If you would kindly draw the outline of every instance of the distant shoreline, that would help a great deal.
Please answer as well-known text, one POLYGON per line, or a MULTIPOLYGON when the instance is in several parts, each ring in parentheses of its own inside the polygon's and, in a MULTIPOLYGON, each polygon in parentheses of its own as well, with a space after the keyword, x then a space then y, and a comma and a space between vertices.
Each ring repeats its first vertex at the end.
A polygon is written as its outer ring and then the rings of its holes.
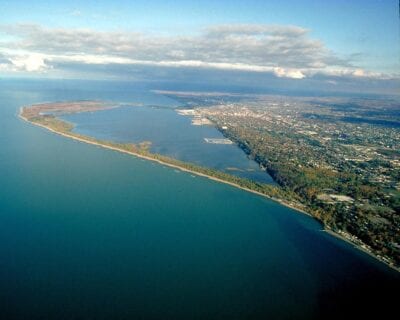
MULTIPOLYGON (((143 159, 151 161, 185 172, 210 179, 210 180, 229 185, 242 190, 261 196, 298 212, 306 215, 320 222, 311 214, 285 201, 267 195, 267 194, 241 186, 233 182, 228 181, 190 169, 158 159, 135 152, 97 142, 70 134, 63 132, 61 132, 42 124, 28 120, 23 114, 24 106, 19 109, 18 117, 26 122, 45 129, 61 136, 85 143, 101 147, 107 149, 131 155, 143 159)), ((339 233, 327 228, 322 223, 323 231, 338 239, 342 240, 352 245, 359 250, 360 250, 374 258, 394 270, 400 272, 400 268, 397 267, 386 261, 361 244, 355 242, 350 239, 350 235, 339 233)))

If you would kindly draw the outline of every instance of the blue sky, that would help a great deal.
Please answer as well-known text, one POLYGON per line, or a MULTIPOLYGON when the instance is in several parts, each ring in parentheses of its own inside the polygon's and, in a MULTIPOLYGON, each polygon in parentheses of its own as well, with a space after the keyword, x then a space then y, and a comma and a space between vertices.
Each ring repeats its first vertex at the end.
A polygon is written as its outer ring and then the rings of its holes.
POLYGON ((323 1, 301 0, 269 1, 105 1, 30 1, 0 1, 0 75, 23 75, 38 74, 44 77, 96 77, 135 78, 144 71, 151 76, 150 68, 154 70, 154 76, 165 76, 171 69, 175 75, 177 67, 183 74, 198 69, 214 70, 219 74, 222 70, 249 73, 264 73, 271 82, 271 76, 300 80, 318 78, 332 85, 350 77, 356 78, 364 83, 367 78, 384 85, 389 81, 397 81, 400 73, 400 35, 398 1, 387 0, 323 1), (45 38, 52 39, 47 48, 45 38), (124 72, 120 71, 124 65, 128 66, 124 72), (156 53, 167 52, 164 56, 156 53))

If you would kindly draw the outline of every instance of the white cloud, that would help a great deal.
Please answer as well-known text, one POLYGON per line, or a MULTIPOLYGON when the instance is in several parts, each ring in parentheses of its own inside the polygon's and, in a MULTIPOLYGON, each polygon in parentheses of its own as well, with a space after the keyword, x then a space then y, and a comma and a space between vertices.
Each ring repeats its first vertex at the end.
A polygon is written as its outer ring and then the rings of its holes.
POLYGON ((306 76, 299 70, 296 70, 253 65, 237 63, 217 63, 205 62, 197 60, 182 60, 178 61, 168 60, 162 61, 140 60, 119 57, 94 55, 76 55, 72 56, 58 55, 50 55, 45 58, 49 61, 66 62, 78 62, 86 64, 102 65, 111 64, 136 65, 166 67, 178 68, 182 67, 227 70, 247 71, 254 72, 271 72, 280 77, 284 77, 296 79, 301 79, 306 76))
POLYGON ((274 68, 274 74, 279 77, 284 77, 296 79, 301 79, 306 77, 302 72, 301 70, 289 69, 285 69, 278 67, 276 68, 274 68))
POLYGON ((308 30, 297 26, 261 25, 250 25, 236 24, 211 27, 196 35, 186 36, 157 36, 125 31, 113 32, 103 32, 85 29, 52 29, 34 25, 18 25, 0 26, 0 32, 7 35, 9 41, 0 42, 0 49, 8 53, 8 58, 12 65, 13 70, 33 72, 41 72, 58 63, 69 62, 91 65, 137 65, 179 68, 202 68, 270 73, 280 78, 302 79, 318 74, 337 76, 366 77, 384 77, 380 74, 374 74, 354 66, 347 60, 341 59, 331 52, 320 40, 311 38, 308 30))
POLYGON ((34 53, 26 55, 11 57, 10 60, 13 66, 16 70, 20 71, 37 72, 41 72, 45 71, 48 67, 45 62, 45 56, 42 54, 34 53))

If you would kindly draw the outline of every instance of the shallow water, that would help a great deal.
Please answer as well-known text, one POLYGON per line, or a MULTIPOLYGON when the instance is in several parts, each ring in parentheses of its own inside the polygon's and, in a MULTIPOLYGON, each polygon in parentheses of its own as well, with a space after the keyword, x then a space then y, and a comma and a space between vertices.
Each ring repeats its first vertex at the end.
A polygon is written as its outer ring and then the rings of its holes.
POLYGON ((272 179, 265 171, 261 169, 255 161, 249 159, 243 151, 235 144, 226 145, 206 143, 205 138, 225 138, 216 128, 209 126, 192 126, 190 117, 179 115, 175 110, 168 108, 146 107, 131 107, 127 106, 103 111, 72 114, 63 116, 64 120, 71 122, 75 125, 74 132, 106 140, 138 143, 144 141, 151 141, 151 151, 200 165, 210 167, 243 177, 266 183, 273 183, 272 179))

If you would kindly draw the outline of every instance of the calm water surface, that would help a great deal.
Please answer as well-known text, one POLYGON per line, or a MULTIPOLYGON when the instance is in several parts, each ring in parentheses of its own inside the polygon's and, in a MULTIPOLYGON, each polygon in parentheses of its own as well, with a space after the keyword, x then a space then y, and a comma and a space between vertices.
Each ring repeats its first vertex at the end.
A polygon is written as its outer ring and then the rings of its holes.
MULTIPOLYGON (((314 220, 265 199, 228 186, 108 150, 66 139, 21 121, 15 116, 19 106, 44 101, 83 99, 105 99, 119 101, 165 99, 153 96, 144 88, 122 83, 0 80, 0 178, 0 314, 2 319, 321 319, 334 318, 395 310, 399 281, 398 274, 347 244, 327 235, 314 220)), ((157 103, 173 103, 167 99, 157 103)))
POLYGON ((209 126, 193 126, 189 117, 180 115, 174 110, 170 108, 144 107, 131 107, 128 106, 109 110, 66 115, 61 118, 76 125, 74 131, 86 135, 93 136, 99 139, 126 142, 138 143, 144 141, 152 141, 151 151, 172 157, 177 159, 194 163, 204 166, 211 167, 236 175, 266 183, 273 183, 272 179, 265 171, 260 169, 256 162, 249 159, 243 151, 235 144, 227 145, 206 143, 205 138, 225 138, 216 128, 209 126))

